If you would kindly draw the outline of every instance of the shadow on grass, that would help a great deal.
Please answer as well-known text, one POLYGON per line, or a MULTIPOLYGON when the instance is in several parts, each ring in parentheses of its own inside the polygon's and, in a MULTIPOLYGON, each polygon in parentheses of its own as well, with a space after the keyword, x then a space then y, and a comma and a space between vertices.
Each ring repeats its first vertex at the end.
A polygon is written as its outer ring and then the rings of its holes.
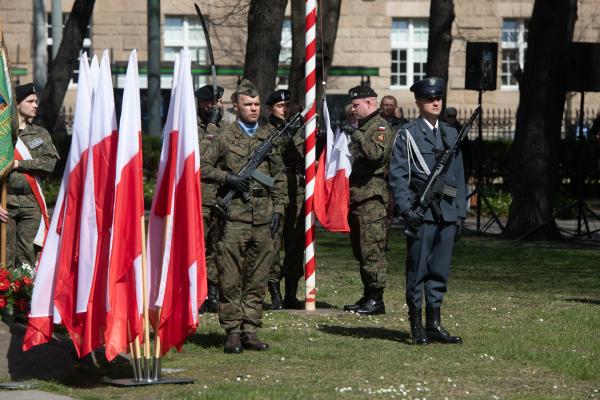
POLYGON ((318 329, 323 332, 328 334, 344 336, 367 339, 377 339, 386 340, 408 344, 411 344, 410 335, 403 331, 393 330, 385 328, 375 327, 355 327, 332 325, 319 325, 318 329))
POLYGON ((600 305, 600 299, 579 298, 565 298, 564 301, 569 302, 579 303, 596 305, 600 305))
POLYGON ((186 343, 190 343, 194 344, 203 348, 220 348, 223 346, 226 336, 224 332, 222 334, 213 332, 206 333, 196 333, 190 336, 186 339, 186 343))

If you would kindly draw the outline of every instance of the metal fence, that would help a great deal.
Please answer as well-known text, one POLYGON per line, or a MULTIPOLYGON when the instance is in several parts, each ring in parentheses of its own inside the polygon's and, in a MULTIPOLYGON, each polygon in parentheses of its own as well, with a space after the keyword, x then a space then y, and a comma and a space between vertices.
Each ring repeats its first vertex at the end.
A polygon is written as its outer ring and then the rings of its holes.
MULTIPOLYGON (((516 110, 505 108, 489 108, 483 110, 482 129, 482 136, 484 140, 513 140, 516 126, 516 110)), ((561 132, 561 138, 573 138, 577 135, 579 119, 579 111, 565 110, 561 132)), ((73 114, 72 106, 67 108, 63 107, 59 115, 55 132, 72 134, 73 114)), ((584 135, 587 135, 587 131, 592 127, 594 120, 600 113, 600 109, 589 108, 584 110, 584 135)), ((458 111, 457 118, 459 122, 463 122, 467 120, 474 110, 461 107, 458 111)), ((409 109, 404 109, 404 117, 411 121, 419 116, 417 108, 411 108, 409 109)), ((472 139, 476 139, 478 134, 477 124, 475 125, 468 135, 472 139)))
MULTIPOLYGON (((484 140, 513 140, 516 127, 516 109, 502 108, 488 108, 483 110, 482 119, 482 136, 484 140)), ((578 129, 579 117, 579 111, 565 110, 561 132, 561 138, 574 138, 578 129)), ((584 110, 584 134, 587 135, 587 130, 591 128, 594 120, 598 116, 600 109, 594 109, 590 108, 584 110)), ((474 110, 462 108, 457 110, 457 118, 459 122, 463 122, 467 120, 474 110)), ((419 116, 417 108, 404 109, 404 117, 411 120, 419 116)), ((478 128, 476 124, 469 134, 470 139, 475 139, 478 134, 478 128)))

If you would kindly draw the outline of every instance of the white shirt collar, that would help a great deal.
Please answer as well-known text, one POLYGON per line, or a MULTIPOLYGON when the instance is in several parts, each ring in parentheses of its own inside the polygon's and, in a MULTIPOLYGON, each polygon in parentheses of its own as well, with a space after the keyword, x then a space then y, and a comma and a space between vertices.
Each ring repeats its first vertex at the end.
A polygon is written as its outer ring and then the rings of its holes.
POLYGON ((431 125, 429 121, 426 119, 422 117, 420 117, 431 130, 433 131, 434 127, 435 128, 437 129, 439 126, 439 119, 437 120, 435 126, 431 125))

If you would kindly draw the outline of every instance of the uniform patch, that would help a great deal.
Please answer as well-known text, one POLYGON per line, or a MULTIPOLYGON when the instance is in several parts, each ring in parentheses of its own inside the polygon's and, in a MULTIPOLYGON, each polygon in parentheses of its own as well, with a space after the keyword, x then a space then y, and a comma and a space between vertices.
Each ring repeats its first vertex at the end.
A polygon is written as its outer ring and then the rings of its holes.
POLYGON ((210 141, 212 142, 213 141, 217 138, 216 137, 215 135, 207 135, 206 138, 210 141))
POLYGON ((40 146, 44 143, 43 139, 39 138, 35 138, 37 139, 33 139, 30 143, 29 141, 28 147, 32 150, 40 146))
POLYGON ((385 135, 381 134, 377 137, 377 140, 381 141, 382 142, 383 142, 385 137, 383 136, 385 135))
POLYGON ((379 125, 378 127, 378 131, 385 131, 386 129, 386 127, 382 125, 379 125))

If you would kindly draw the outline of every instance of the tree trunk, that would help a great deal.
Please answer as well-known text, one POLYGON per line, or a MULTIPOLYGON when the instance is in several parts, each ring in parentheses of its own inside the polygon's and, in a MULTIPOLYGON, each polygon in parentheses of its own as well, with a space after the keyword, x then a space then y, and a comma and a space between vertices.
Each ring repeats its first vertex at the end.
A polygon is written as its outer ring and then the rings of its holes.
POLYGON ((554 222, 552 197, 558 186, 558 157, 562 119, 565 106, 568 50, 572 41, 575 22, 577 18, 577 0, 559 0, 550 2, 543 0, 536 0, 529 25, 528 42, 524 70, 519 80, 520 99, 517 114, 515 138, 511 148, 510 188, 513 198, 509 211, 509 218, 504 235, 509 238, 516 238, 529 234, 528 238, 543 239, 553 239, 561 237, 554 222))
POLYGON ((438 77, 444 79, 444 91, 443 106, 446 107, 446 96, 448 84, 448 79, 449 59, 452 40, 452 24, 455 18, 454 8, 454 4, 453 0, 438 0, 436 1, 431 1, 430 8, 428 48, 426 71, 426 75, 438 77))
MULTIPOLYGON (((333 57, 341 6, 341 0, 328 0, 319 4, 323 7, 317 10, 317 49, 316 60, 317 100, 321 100, 320 96, 323 92, 323 87, 322 82, 326 80, 333 61, 333 57)), ((290 68, 289 87, 292 98, 292 104, 302 106, 305 98, 304 76, 305 40, 304 36, 305 14, 305 1, 301 0, 292 0, 292 31, 293 35, 292 50, 292 63, 290 68)))
POLYGON ((63 32, 63 36, 57 56, 51 63, 50 72, 47 83, 42 93, 35 123, 42 126, 51 132, 54 130, 55 124, 74 70, 77 68, 79 52, 82 47, 83 42, 92 13, 95 4, 95 0, 76 0, 73 5, 70 15, 63 32))
MULTIPOLYGON (((244 78, 248 79, 256 86, 261 98, 261 104, 274 91, 281 47, 282 30, 287 0, 251 0, 248 15, 248 32, 244 70, 244 78)), ((268 114, 264 106, 260 114, 264 118, 268 114)))

